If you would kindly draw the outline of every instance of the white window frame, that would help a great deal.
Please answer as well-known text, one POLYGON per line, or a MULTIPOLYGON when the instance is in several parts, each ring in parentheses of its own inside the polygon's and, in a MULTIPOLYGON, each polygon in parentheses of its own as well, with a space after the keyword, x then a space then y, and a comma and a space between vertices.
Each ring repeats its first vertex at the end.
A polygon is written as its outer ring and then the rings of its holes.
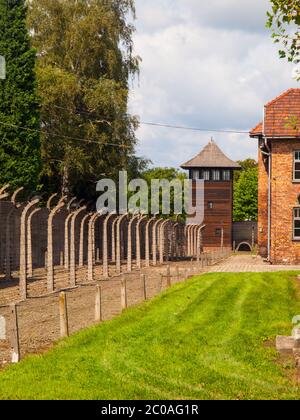
POLYGON ((293 182, 295 182, 300 183, 300 178, 298 179, 296 179, 295 174, 296 176, 296 172, 298 172, 300 176, 300 170, 296 170, 296 164, 299 163, 300 165, 300 150, 296 150, 297 151, 294 151, 293 168, 293 182))
POLYGON ((194 180, 198 180, 199 178, 199 170, 192 170, 192 179, 194 180))
POLYGON ((300 232, 298 237, 297 235, 296 237, 295 232, 296 229, 300 231, 300 228, 296 228, 295 226, 295 222, 298 221, 300 222, 300 208, 294 208, 293 211, 293 240, 298 241, 300 241, 300 232))
POLYGON ((221 179, 221 174, 219 169, 214 169, 212 172, 212 180, 215 181, 220 181, 221 179))
POLYGON ((223 169, 223 180, 226 181, 230 181, 231 179, 231 173, 229 169, 225 169, 224 171, 223 169))
POLYGON ((202 173, 202 179, 205 181, 210 181, 211 177, 210 172, 210 170, 206 169, 208 170, 203 170, 202 173), (208 176, 208 177, 206 176, 207 174, 208 176))

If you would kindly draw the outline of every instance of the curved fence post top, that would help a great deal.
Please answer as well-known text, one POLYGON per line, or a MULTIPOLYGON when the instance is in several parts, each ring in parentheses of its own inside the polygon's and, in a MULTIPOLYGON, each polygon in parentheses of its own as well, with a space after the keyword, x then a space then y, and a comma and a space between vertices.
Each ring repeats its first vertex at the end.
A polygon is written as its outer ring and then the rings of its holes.
POLYGON ((117 221, 118 226, 120 226, 121 222, 126 218, 128 217, 128 213, 121 215, 118 216, 117 221))
POLYGON ((155 222, 154 227, 157 227, 160 223, 164 222, 165 219, 161 218, 159 219, 155 222))
POLYGON ((156 220, 156 216, 154 216, 150 218, 147 223, 147 227, 149 227, 152 222, 156 220))
POLYGON ((68 214, 65 220, 65 223, 68 224, 70 220, 71 220, 75 213, 76 212, 72 212, 68 214))
POLYGON ((136 214, 137 213, 133 214, 129 222, 130 227, 131 226, 135 220, 140 219, 140 213, 136 214))
POLYGON ((86 210, 86 206, 86 205, 79 208, 68 216, 68 217, 70 216, 72 218, 71 223, 74 224, 75 224, 76 219, 79 214, 86 210))
POLYGON ((61 197, 57 204, 58 205, 62 204, 62 202, 64 206, 66 204, 67 196, 65 195, 61 197))
POLYGON ((5 184, 4 186, 0 188, 0 195, 4 193, 10 186, 10 184, 5 184))
POLYGON ((16 207, 20 207, 18 206, 22 205, 17 203, 17 198, 18 194, 24 190, 24 187, 20 187, 16 190, 15 190, 11 198, 11 203, 16 207))
POLYGON ((96 222, 98 218, 102 217, 102 214, 100 214, 97 212, 93 212, 92 214, 91 212, 91 217, 89 221, 89 226, 94 226, 94 225, 96 222))
POLYGON ((165 226, 166 225, 171 221, 169 220, 161 219, 161 223, 162 222, 160 226, 160 229, 163 229, 165 226))
POLYGON ((141 216, 138 221, 137 225, 140 226, 140 224, 144 221, 148 219, 148 216, 146 215, 141 215, 141 216))
POLYGON ((39 208, 35 208, 30 214, 29 217, 30 219, 37 213, 43 209, 41 207, 37 207, 39 208))
POLYGON ((41 198, 37 198, 32 201, 31 201, 28 203, 27 204, 24 208, 22 212, 21 218, 25 218, 26 216, 26 215, 30 209, 34 206, 39 203, 40 199, 41 198))
POLYGON ((0 190, 0 200, 8 197, 10 195, 5 191, 9 188, 10 184, 7 184, 3 186, 0 190))
POLYGON ((47 201, 47 202, 46 206, 49 211, 51 210, 51 206, 53 199, 59 194, 55 193, 51 195, 47 201))
POLYGON ((86 210, 87 206, 85 205, 83 206, 82 206, 76 210, 73 214, 73 216, 77 216, 78 215, 85 210, 86 210))
POLYGON ((51 210, 50 211, 50 216, 53 217, 65 206, 65 202, 66 196, 63 196, 59 201, 55 207, 51 210))
POLYGON ((106 225, 110 219, 114 216, 116 216, 116 212, 111 212, 113 213, 108 213, 106 216, 105 221, 106 225))
POLYGON ((190 232, 192 231, 195 225, 188 225, 187 227, 187 231, 190 232))
POLYGON ((71 210, 71 206, 77 199, 78 198, 75 197, 71 198, 68 202, 66 206, 68 211, 70 212, 71 210))

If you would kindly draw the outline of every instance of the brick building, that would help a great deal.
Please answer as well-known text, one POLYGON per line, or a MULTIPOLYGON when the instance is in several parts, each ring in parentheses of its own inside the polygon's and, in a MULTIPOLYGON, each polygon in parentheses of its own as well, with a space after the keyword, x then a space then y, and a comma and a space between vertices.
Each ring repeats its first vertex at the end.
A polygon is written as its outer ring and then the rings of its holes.
MULTIPOLYGON (((216 249, 222 247, 232 249, 233 240, 232 236, 233 226, 232 222, 233 214, 233 172, 240 169, 239 164, 231 160, 224 154, 212 139, 201 152, 195 157, 182 165, 182 168, 189 171, 189 178, 193 180, 204 180, 204 223, 206 227, 203 233, 203 244, 204 250, 216 249)), ((190 217, 187 223, 192 224, 196 222, 190 217)), ((193 205, 197 205, 194 201, 193 205)), ((194 190, 196 184, 194 183, 194 190)), ((193 195, 195 196, 195 190, 193 195)))
POLYGON ((259 197, 258 204, 259 208, 258 217, 258 243, 261 255, 269 258, 271 263, 300 263, 300 89, 290 89, 264 106, 264 120, 250 132, 250 137, 258 139, 259 159, 259 197))

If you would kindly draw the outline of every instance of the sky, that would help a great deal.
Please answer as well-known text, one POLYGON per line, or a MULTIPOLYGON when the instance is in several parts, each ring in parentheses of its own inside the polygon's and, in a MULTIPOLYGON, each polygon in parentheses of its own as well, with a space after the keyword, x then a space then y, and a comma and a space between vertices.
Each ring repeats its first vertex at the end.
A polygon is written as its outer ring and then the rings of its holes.
MULTIPOLYGON (((278 46, 273 44, 270 30, 265 28, 266 14, 269 7, 269 0, 136 0, 137 18, 135 23, 136 31, 134 38, 135 54, 142 58, 139 79, 133 84, 130 100, 130 112, 139 116, 141 121, 220 130, 248 131, 262 121, 263 105, 289 88, 300 86, 292 77, 294 66, 278 57, 278 46)), ((187 131, 141 125, 137 133, 139 143, 137 149, 138 155, 150 159, 154 166, 177 167, 196 155, 208 142, 212 137, 227 155, 234 160, 257 158, 257 143, 246 134, 241 134, 187 131)))

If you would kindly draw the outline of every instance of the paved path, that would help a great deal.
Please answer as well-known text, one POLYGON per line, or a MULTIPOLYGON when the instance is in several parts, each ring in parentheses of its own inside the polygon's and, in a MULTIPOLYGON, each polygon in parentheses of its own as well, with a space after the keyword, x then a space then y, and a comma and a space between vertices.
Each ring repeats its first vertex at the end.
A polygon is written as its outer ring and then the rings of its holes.
POLYGON ((212 272, 263 272, 286 271, 300 271, 300 265, 296 266, 284 265, 271 265, 263 261, 261 257, 257 256, 257 257, 249 255, 236 255, 231 257, 225 261, 215 266, 208 267, 205 271, 212 272))

